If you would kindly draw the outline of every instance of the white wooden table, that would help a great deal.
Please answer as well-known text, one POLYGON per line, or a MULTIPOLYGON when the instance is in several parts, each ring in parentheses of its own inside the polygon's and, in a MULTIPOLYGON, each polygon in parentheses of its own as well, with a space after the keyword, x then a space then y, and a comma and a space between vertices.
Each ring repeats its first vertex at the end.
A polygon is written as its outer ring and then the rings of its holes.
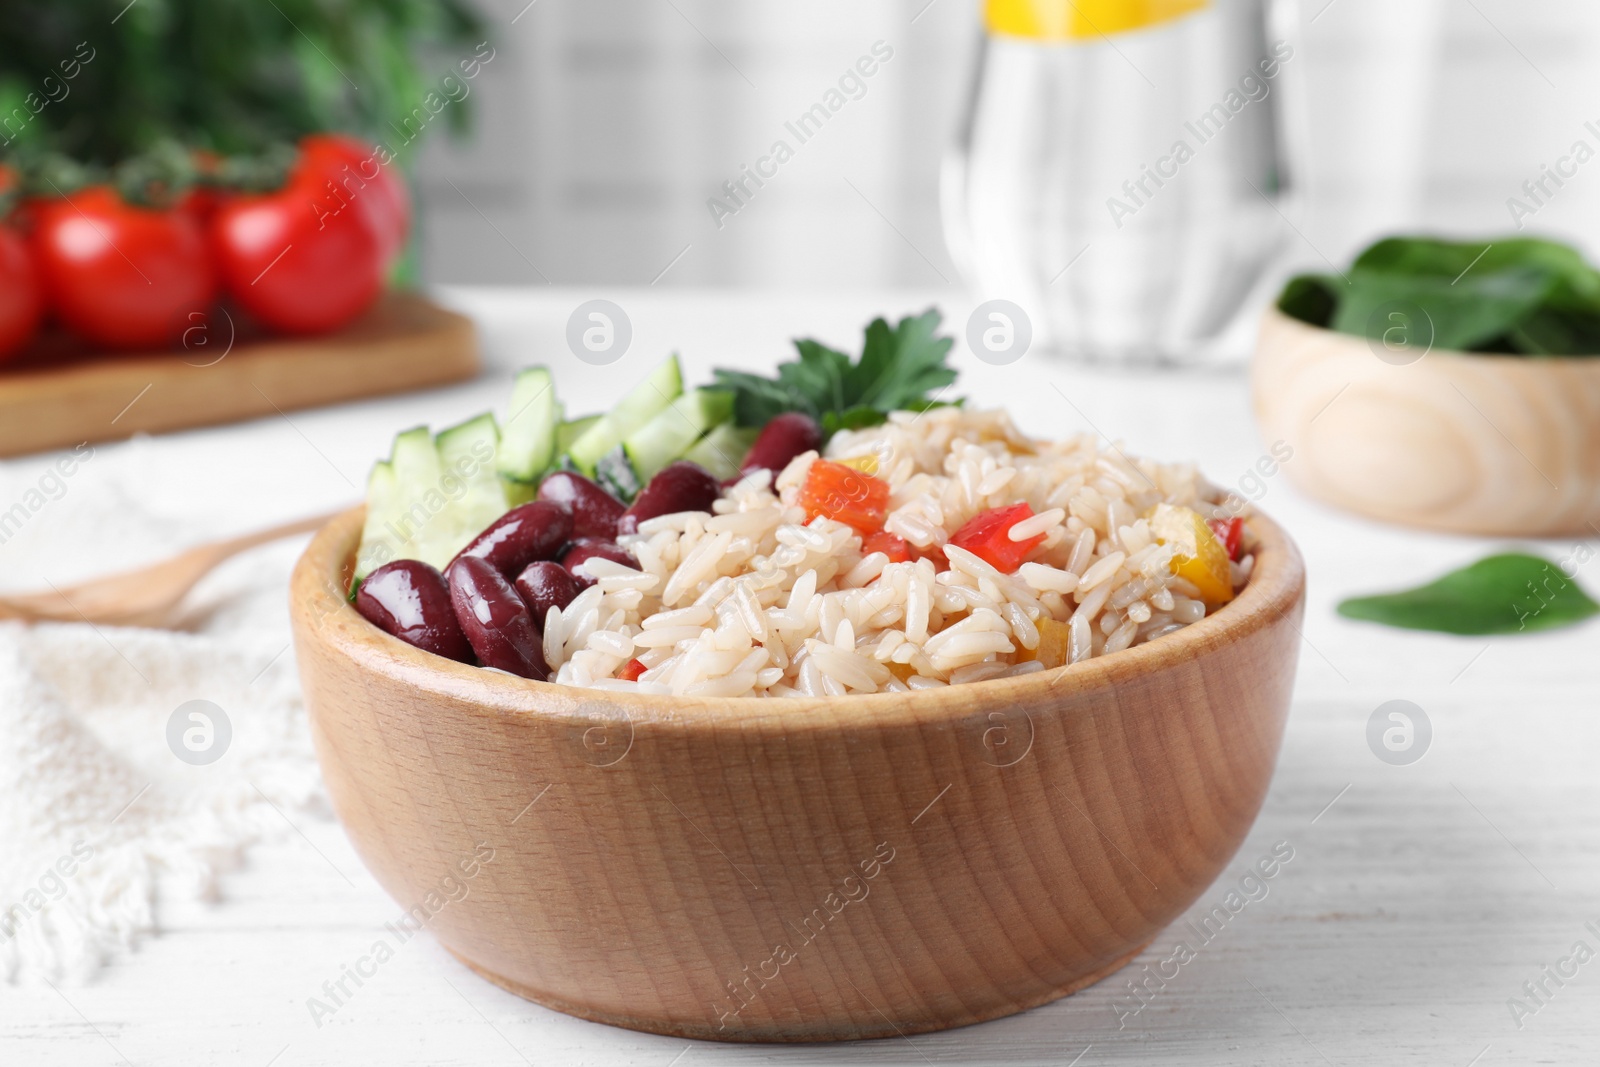
MULTIPOLYGON (((1211 909, 1255 859, 1283 840, 1295 851, 1283 872, 1135 1016, 1125 982, 1167 954, 1176 930, 1111 981, 1017 1017, 947 1033, 845 1046, 762 1047, 689 1043, 578 1021, 520 1000, 472 976, 429 937, 414 938, 334 1018, 316 1026, 306 1001, 361 953, 398 910, 363 869, 335 822, 308 820, 226 880, 222 902, 163 901, 160 933, 84 987, 0 987, 0 1064, 335 1065, 817 1064, 1411 1064, 1596 1063, 1600 1055, 1600 961, 1558 984, 1543 975, 1582 942, 1600 952, 1600 627, 1494 640, 1407 634, 1339 620, 1332 607, 1345 594, 1408 584, 1476 557, 1489 543, 1378 527, 1304 500, 1281 473, 1267 480, 1261 502, 1295 534, 1310 564, 1311 588, 1296 696, 1277 776, 1259 821, 1229 873, 1202 897, 1193 914, 1211 909), (1430 751, 1412 766, 1386 765, 1367 747, 1366 722, 1378 704, 1401 697, 1423 707, 1434 726, 1430 751), (1542 981, 1549 994, 1529 1001, 1523 983, 1542 981), (1515 1020, 1509 997, 1531 1009, 1515 1020)), ((195 540, 346 502, 393 430, 425 420, 438 426, 504 402, 514 366, 548 361, 572 411, 601 406, 641 369, 677 347, 694 379, 716 364, 764 365, 787 355, 787 338, 811 333, 846 346, 873 312, 918 310, 933 298, 905 293, 828 299, 700 293, 453 290, 445 295, 481 321, 491 371, 469 386, 146 441, 147 487, 195 540), (563 342, 567 315, 580 301, 603 294, 631 314, 633 346, 622 362, 601 371, 574 360, 563 342), (219 486, 192 477, 200 463, 249 475, 219 486)), ((1234 485, 1267 449, 1256 437, 1240 371, 1134 375, 1045 364, 1031 357, 1003 369, 979 363, 961 348, 962 389, 976 404, 1006 404, 1036 434, 1092 428, 1154 457, 1196 457, 1213 480, 1234 485)), ((959 334, 968 305, 943 297, 959 334)), ((286 567, 292 550, 267 555, 259 565, 286 567)), ((1579 580, 1600 589, 1600 566, 1589 564, 1579 580)), ((1559 559, 1570 544, 1542 546, 1559 559)))

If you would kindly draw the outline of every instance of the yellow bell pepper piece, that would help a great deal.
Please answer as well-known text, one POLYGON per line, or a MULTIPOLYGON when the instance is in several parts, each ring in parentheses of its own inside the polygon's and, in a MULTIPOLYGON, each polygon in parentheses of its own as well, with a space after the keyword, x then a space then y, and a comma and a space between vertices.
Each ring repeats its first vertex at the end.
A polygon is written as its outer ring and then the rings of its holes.
POLYGON ((1042 617, 1035 622, 1040 639, 1036 650, 1020 649, 1017 658, 1018 662, 1039 660, 1048 670, 1068 664, 1070 625, 1047 617, 1042 617))
POLYGON ((1177 550, 1171 564, 1173 573, 1191 582, 1208 604, 1223 604, 1234 598, 1229 556, 1226 549, 1197 512, 1185 507, 1162 504, 1156 507, 1149 520, 1150 530, 1160 543, 1172 546, 1177 550))

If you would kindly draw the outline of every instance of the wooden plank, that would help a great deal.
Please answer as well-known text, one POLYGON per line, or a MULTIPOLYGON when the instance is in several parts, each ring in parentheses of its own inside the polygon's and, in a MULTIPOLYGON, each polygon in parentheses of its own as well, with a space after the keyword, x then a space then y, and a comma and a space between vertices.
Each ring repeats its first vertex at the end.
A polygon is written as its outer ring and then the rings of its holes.
POLYGON ((232 338, 232 321, 215 324, 205 346, 157 353, 103 354, 48 353, 29 358, 0 372, 0 457, 158 432, 235 422, 277 413, 470 379, 480 370, 475 331, 469 320, 413 293, 393 293, 351 326, 327 335, 305 338, 232 338))

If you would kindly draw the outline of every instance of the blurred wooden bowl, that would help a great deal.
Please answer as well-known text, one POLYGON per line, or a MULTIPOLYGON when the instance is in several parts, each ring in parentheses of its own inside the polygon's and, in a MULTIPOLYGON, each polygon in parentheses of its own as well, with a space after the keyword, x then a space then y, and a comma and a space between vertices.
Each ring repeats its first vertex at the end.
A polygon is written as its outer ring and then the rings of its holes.
POLYGON ((1283 466, 1297 484, 1321 500, 1382 520, 1452 532, 1487 535, 1592 537, 1600 533, 1600 357, 1541 358, 1430 351, 1408 364, 1380 359, 1381 343, 1308 325, 1271 307, 1263 317, 1253 367, 1254 404, 1263 437, 1290 443, 1295 457, 1283 466))
POLYGON ((461 665, 423 653, 370 627, 342 597, 362 520, 359 508, 323 529, 296 566, 291 601, 297 652, 317 750, 333 803, 364 862, 412 918, 393 930, 425 925, 472 969, 514 993, 573 1015, 641 1030, 726 1041, 803 1041, 884 1037, 961 1026, 1018 1012, 1083 988, 1126 964, 1211 885, 1245 838, 1268 789, 1289 704, 1304 591, 1303 562, 1290 540, 1264 517, 1250 520, 1262 543, 1252 581, 1218 614, 1152 644, 1043 674, 917 693, 822 699, 666 699, 566 688, 461 665))

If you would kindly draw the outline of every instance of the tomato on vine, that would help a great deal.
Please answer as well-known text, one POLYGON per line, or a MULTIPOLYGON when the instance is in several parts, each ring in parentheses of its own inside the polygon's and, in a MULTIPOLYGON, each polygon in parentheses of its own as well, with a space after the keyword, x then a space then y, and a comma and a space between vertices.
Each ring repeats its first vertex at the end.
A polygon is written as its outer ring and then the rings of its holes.
POLYGON ((212 222, 212 242, 227 290, 236 302, 266 327, 286 333, 303 334, 323 332, 342 326, 368 308, 382 292, 386 265, 383 240, 368 219, 356 212, 320 213, 316 207, 318 189, 303 178, 294 178, 278 192, 234 199, 219 208, 212 222))
POLYGON ((26 242, 19 233, 7 226, 0 226, 0 362, 13 357, 28 345, 36 334, 44 312, 44 294, 39 275, 26 242))
POLYGON ((217 272, 201 225, 188 211, 148 208, 128 204, 107 186, 92 186, 63 197, 33 202, 31 244, 50 307, 68 329, 91 343, 117 348, 159 347, 174 342, 189 313, 209 310, 217 293, 217 272))
POLYGON ((385 162, 375 148, 353 137, 336 134, 313 134, 300 141, 300 156, 294 171, 294 180, 304 182, 319 194, 317 210, 335 215, 350 209, 366 218, 380 238, 386 267, 402 252, 409 229, 411 207, 408 191, 392 160, 385 162))

